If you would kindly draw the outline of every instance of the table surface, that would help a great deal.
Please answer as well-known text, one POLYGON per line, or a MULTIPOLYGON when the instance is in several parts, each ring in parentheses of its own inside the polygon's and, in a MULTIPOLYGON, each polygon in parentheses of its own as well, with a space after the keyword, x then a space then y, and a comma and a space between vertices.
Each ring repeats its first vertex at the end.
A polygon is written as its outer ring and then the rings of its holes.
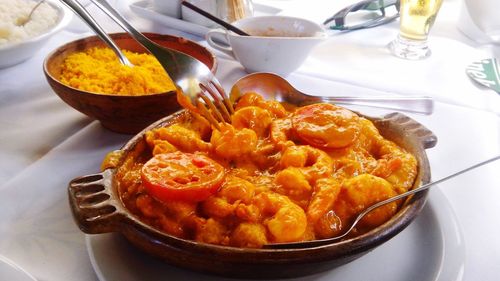
MULTIPOLYGON (((121 146, 130 136, 113 133, 101 127, 99 123, 90 119, 69 107, 52 92, 43 75, 42 62, 48 53, 61 44, 90 34, 87 28, 75 17, 70 25, 55 36, 30 59, 16 66, 0 70, 0 255, 7 257, 29 272, 38 280, 97 280, 85 246, 85 237, 72 221, 67 201, 66 188, 68 182, 76 176, 98 172, 99 163, 106 153, 121 146)), ((459 0, 445 0, 430 37, 431 57, 421 61, 408 61, 395 58, 388 53, 386 46, 397 34, 397 22, 371 29, 347 33, 332 33, 328 40, 315 48, 304 64, 287 78, 296 87, 308 93, 327 95, 406 95, 423 94, 436 98, 435 111, 432 115, 407 114, 434 132, 438 138, 438 145, 427 151, 435 180, 500 153, 500 95, 473 83, 465 73, 465 67, 474 61, 492 57, 497 50, 494 46, 477 44, 457 30, 461 5, 459 0)), ((497 222, 500 212, 500 176, 500 162, 491 164, 441 184, 439 188, 453 211, 465 245, 465 263, 458 277, 463 280, 498 280, 500 256, 500 226, 497 222)), ((350 0, 338 1, 335 7, 319 8, 331 1, 314 0, 315 5, 304 7, 306 1, 275 0, 264 2, 278 8, 286 15, 297 15, 318 21, 350 0)), ((179 35, 206 45, 203 38, 141 18, 130 11, 127 1, 116 1, 115 5, 140 30, 179 35)), ((220 61, 217 76, 226 89, 247 72, 232 58, 214 51, 220 61)), ((379 115, 389 112, 381 109, 351 107, 369 114, 379 115)), ((106 20, 104 26, 107 31, 119 31, 118 27, 106 20)), ((88 6, 98 19, 104 19, 103 15, 94 7, 88 6)))

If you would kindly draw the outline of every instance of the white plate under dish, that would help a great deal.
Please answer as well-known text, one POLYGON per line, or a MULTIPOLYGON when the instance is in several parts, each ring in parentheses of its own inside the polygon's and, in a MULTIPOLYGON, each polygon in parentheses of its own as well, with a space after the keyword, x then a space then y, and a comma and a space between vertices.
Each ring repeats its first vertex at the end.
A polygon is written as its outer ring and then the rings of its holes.
POLYGON ((33 276, 28 273, 23 269, 17 265, 12 261, 4 256, 0 255, 0 279, 2 280, 15 281, 36 281, 36 280, 33 276))
MULTIPOLYGON (((157 22, 166 26, 172 28, 200 36, 204 36, 211 28, 204 26, 200 25, 180 19, 168 16, 160 13, 154 10, 152 4, 150 0, 140 0, 142 1, 135 2, 130 5, 130 9, 138 16, 152 21, 157 22)), ((255 3, 254 6, 254 11, 255 15, 271 15, 278 14, 282 9, 255 3)))
MULTIPOLYGON (((373 280, 396 281, 460 281, 463 277, 465 254, 465 248, 462 235, 455 216, 446 198, 438 189, 440 187, 436 187, 430 192, 428 201, 422 212, 414 222, 394 238, 359 259, 338 268, 306 277, 287 279, 285 280, 317 281, 336 280, 365 281, 373 280)), ((218 280, 233 280, 186 270, 171 266, 136 249, 131 245, 120 234, 103 234, 101 235, 86 235, 86 244, 93 268, 101 281, 109 281, 118 280, 122 281, 191 280, 213 281, 218 280)))

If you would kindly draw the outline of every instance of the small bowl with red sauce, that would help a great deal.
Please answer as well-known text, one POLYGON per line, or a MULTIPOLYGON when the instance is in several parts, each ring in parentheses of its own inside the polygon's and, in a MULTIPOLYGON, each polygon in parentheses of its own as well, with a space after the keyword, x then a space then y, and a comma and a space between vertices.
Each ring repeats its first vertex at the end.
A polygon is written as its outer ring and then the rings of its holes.
MULTIPOLYGON (((357 259, 395 236, 413 221, 424 206, 427 192, 419 193, 398 205, 386 219, 337 242, 318 246, 282 249, 265 247, 270 244, 322 238, 333 234, 332 229, 324 229, 321 220, 328 220, 330 211, 326 212, 309 228, 301 228, 301 222, 310 222, 316 213, 310 206, 331 195, 313 196, 337 184, 335 180, 329 180, 333 174, 344 180, 341 187, 346 189, 349 181, 355 190, 361 186, 351 183, 374 179, 374 188, 385 188, 392 181, 391 176, 399 176, 401 163, 383 155, 395 146, 415 160, 414 173, 405 188, 411 189, 430 181, 430 169, 425 150, 436 145, 436 137, 429 130, 405 115, 394 113, 381 117, 372 117, 346 112, 338 106, 320 104, 294 109, 285 115, 276 103, 243 96, 237 104, 231 125, 223 126, 220 131, 211 128, 196 115, 184 110, 163 118, 139 133, 106 160, 101 173, 75 178, 69 185, 69 200, 75 220, 82 231, 89 234, 119 232, 134 246, 171 264, 188 269, 230 277, 263 279, 298 277, 331 269, 357 259), (306 124, 310 123, 330 128, 325 120, 344 124, 331 119, 339 116, 328 112, 340 112, 366 127, 353 128, 353 139, 345 138, 340 141, 325 141, 306 124), (374 165, 371 174, 356 175, 363 167, 345 160, 351 145, 375 147, 379 133, 385 139, 384 146, 373 150, 378 158, 374 163, 365 162, 364 166, 374 165), (301 201, 299 186, 311 198, 301 201), (308 188, 308 182, 313 182, 314 192, 308 188), (260 122, 249 122, 252 117, 260 122), (364 137, 373 134, 373 140, 364 137), (388 166, 377 166, 387 162, 388 166), (292 124, 287 126, 290 117, 292 124)), ((363 200, 363 196, 349 197, 340 190, 336 203, 339 207, 329 207, 340 219, 344 219, 346 200, 363 200)), ((376 222, 380 213, 372 217, 371 222, 376 222)))

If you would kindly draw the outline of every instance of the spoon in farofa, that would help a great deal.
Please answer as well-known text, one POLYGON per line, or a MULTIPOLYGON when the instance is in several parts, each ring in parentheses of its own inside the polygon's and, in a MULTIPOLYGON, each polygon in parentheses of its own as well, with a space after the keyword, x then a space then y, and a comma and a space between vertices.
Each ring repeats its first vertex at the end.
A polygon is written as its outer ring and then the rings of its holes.
MULTIPOLYGON (((66 0, 68 1, 60 0, 76 14, 82 18, 82 19, 96 34, 106 45, 112 49, 119 59, 122 64, 130 67, 134 66, 127 58, 113 40, 102 28, 96 21, 88 12, 78 1, 74 0, 66 0)), ((43 2, 44 0, 40 1, 43 2)))
POLYGON ((375 209, 382 206, 417 193, 426 190, 432 186, 443 182, 462 174, 482 166, 500 159, 500 154, 487 160, 481 162, 440 179, 429 183, 387 199, 374 204, 365 209, 356 218, 349 228, 341 234, 331 238, 307 241, 284 243, 265 244, 262 248, 271 249, 292 249, 316 247, 333 243, 347 236, 352 231, 362 218, 375 209))

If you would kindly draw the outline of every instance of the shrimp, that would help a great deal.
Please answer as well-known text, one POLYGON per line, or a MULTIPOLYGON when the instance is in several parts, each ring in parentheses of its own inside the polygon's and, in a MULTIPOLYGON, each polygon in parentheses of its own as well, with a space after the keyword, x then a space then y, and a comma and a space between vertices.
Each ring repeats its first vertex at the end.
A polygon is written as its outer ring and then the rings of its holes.
POLYGON ((157 130, 154 130, 146 132, 145 137, 146 143, 147 143, 151 150, 153 155, 155 155, 163 153, 174 152, 178 150, 176 147, 166 140, 162 139, 160 139, 156 136, 157 134, 157 130))
POLYGON ((160 144, 163 146, 162 150, 168 150, 164 152, 172 152, 172 148, 168 146, 171 145, 180 150, 184 152, 192 152, 201 151, 205 152, 209 151, 211 147, 210 143, 203 141, 200 136, 197 132, 190 129, 186 128, 178 124, 174 124, 164 128, 160 128, 153 131, 154 136, 147 136, 146 141, 150 138, 161 142, 155 143, 152 145, 160 144))
POLYGON ((224 218, 226 217, 235 215, 235 211, 240 204, 250 204, 255 192, 255 186, 251 183, 241 178, 234 176, 227 176, 220 189, 215 195, 211 196, 204 201, 201 206, 203 212, 210 217, 224 218))
POLYGON ((240 130, 236 129, 230 124, 223 123, 221 126, 221 130, 214 130, 210 141, 213 147, 215 154, 228 160, 235 160, 241 157, 254 151, 257 145, 258 139, 256 133, 252 130, 245 128, 240 130))
POLYGON ((330 210, 331 210, 340 192, 341 188, 341 184, 337 179, 333 178, 324 178, 318 180, 314 186, 314 191, 312 195, 308 206, 306 212, 309 222, 313 224, 317 222, 320 218, 330 210))
POLYGON ((309 225, 308 226, 310 234, 309 241, 318 238, 326 238, 331 237, 339 233, 342 225, 340 219, 332 210, 334 204, 341 189, 341 183, 335 178, 330 177, 320 179, 315 183, 313 192, 309 203, 306 209, 306 213, 309 225))
POLYGON ((361 128, 358 115, 344 108, 329 104, 323 103, 321 104, 314 104, 302 107, 296 110, 292 117, 292 126, 293 130, 299 139, 310 145, 321 148, 342 148, 351 145, 359 136, 361 128))
MULTIPOLYGON (((334 205, 333 210, 340 219, 345 223, 350 223, 352 219, 365 209, 375 203, 397 195, 392 185, 384 179, 368 174, 363 174, 343 181, 341 190, 334 205)), ((396 213, 398 206, 397 202, 392 202, 376 209, 366 215, 360 222, 359 226, 372 228, 380 225, 392 217, 396 213)))
POLYGON ((267 110, 254 106, 248 106, 239 109, 233 114, 231 118, 232 124, 236 129, 240 129, 247 128, 252 130, 256 132, 257 136, 261 137, 265 137, 268 133, 272 120, 271 114, 267 110))
POLYGON ((355 144, 357 148, 361 148, 371 153, 379 146, 380 142, 383 138, 379 132, 376 126, 369 120, 360 116, 359 120, 360 128, 360 134, 355 144))
POLYGON ((260 95, 254 92, 248 92, 239 98, 236 108, 237 109, 248 106, 256 106, 266 110, 272 114, 274 118, 281 118, 287 115, 287 111, 280 102, 271 100, 267 101, 260 95))
POLYGON ((303 209, 291 201, 288 197, 272 192, 263 192, 254 197, 254 203, 260 210, 263 217, 263 223, 267 228, 272 237, 272 240, 276 242, 289 242, 302 240, 306 231, 307 225, 307 219, 303 209))
POLYGON ((418 163, 415 157, 411 154, 398 147, 396 144, 388 140, 383 139, 378 142, 376 154, 378 154, 377 165, 371 173, 378 176, 382 177, 392 184, 397 192, 400 193, 407 191, 412 187, 418 171, 417 172, 418 163))
POLYGON ((351 178, 351 177, 366 173, 370 173, 377 165, 377 161, 369 152, 364 149, 360 147, 354 146, 350 146, 345 148, 341 149, 332 150, 328 152, 333 161, 334 175, 338 178, 351 178))
POLYGON ((387 164, 391 172, 388 176, 387 174, 384 178, 393 185, 398 193, 402 193, 407 191, 412 188, 415 179, 418 172, 417 169, 418 164, 416 158, 412 155, 405 152, 399 151, 399 152, 390 154, 385 157, 388 159, 387 164))
POLYGON ((221 222, 212 218, 208 218, 210 219, 205 220, 197 225, 195 236, 196 241, 198 241, 206 243, 224 245, 228 245, 230 240, 229 231, 225 225, 221 222))
POLYGON ((402 162, 403 162, 401 158, 394 158, 388 159, 382 158, 377 161, 377 164, 371 172, 371 174, 384 178, 388 178, 391 174, 402 166, 402 162))
POLYGON ((290 140, 291 136, 292 123, 290 118, 283 118, 281 119, 277 119, 272 122, 270 128, 270 138, 272 142, 281 147, 286 147, 292 145, 294 145, 293 141, 290 140))
POLYGON ((266 235, 266 229, 263 225, 256 223, 251 223, 243 222, 236 227, 232 233, 230 242, 232 246, 251 248, 259 248, 268 243, 266 235))
POLYGON ((146 194, 142 194, 136 198, 136 206, 144 216, 159 225, 159 228, 163 229, 166 232, 181 237, 187 236, 183 227, 184 220, 192 216, 194 216, 196 208, 196 203, 179 201, 172 201, 169 205, 164 205, 155 200, 150 196, 146 194), (157 212, 156 209, 162 209, 162 212, 157 212))
POLYGON ((407 191, 412 187, 417 173, 418 162, 414 156, 398 146, 393 142, 382 137, 373 123, 366 119, 361 118, 362 132, 357 143, 357 146, 367 151, 376 158, 376 163, 368 165, 365 171, 385 179, 392 184, 397 192, 400 193, 407 191))
POLYGON ((287 167, 276 174, 275 182, 278 186, 274 190, 279 193, 289 197, 293 202, 304 208, 307 207, 312 192, 312 188, 305 176, 299 168, 293 167, 287 167))
POLYGON ((308 181, 312 183, 316 181, 317 179, 330 176, 333 172, 333 162, 326 152, 307 145, 301 145, 299 146, 289 146, 284 152, 280 161, 280 166, 283 168, 292 167, 296 167, 300 169, 306 177, 308 181))

